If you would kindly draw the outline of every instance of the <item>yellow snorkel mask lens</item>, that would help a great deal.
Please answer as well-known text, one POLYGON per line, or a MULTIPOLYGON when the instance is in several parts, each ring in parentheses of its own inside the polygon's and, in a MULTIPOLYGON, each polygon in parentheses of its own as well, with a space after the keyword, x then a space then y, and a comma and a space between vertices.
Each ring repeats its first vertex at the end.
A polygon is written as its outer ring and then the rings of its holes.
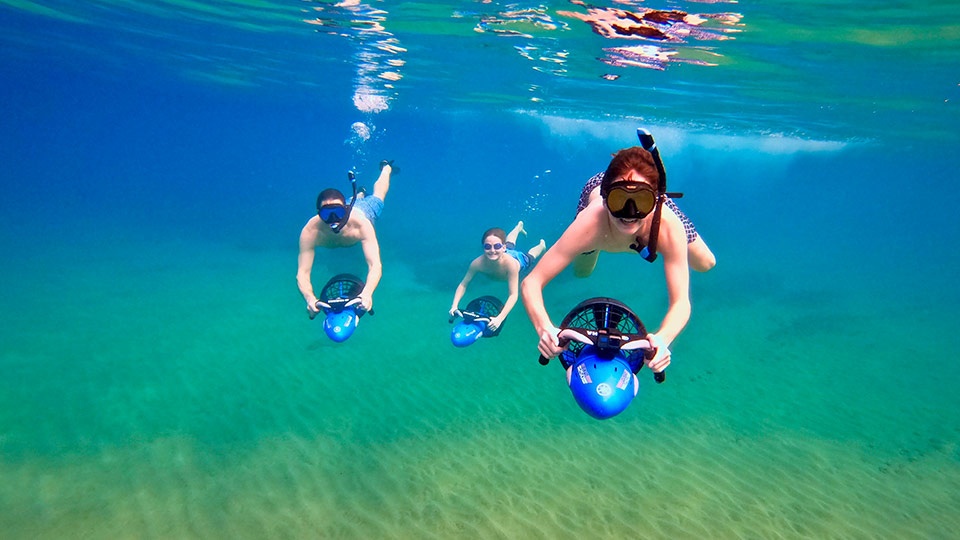
POLYGON ((647 184, 635 182, 618 182, 611 185, 604 200, 607 208, 614 217, 626 219, 641 219, 654 210, 657 200, 657 192, 647 184))

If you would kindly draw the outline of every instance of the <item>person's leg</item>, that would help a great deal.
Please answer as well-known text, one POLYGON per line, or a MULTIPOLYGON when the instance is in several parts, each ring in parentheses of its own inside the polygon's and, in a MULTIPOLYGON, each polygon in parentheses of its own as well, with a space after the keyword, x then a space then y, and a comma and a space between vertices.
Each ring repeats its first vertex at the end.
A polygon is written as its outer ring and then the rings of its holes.
POLYGON ((529 250, 527 252, 531 259, 535 259, 539 257, 543 253, 546 248, 546 245, 544 239, 541 239, 538 245, 535 246, 529 250))
POLYGON ((523 221, 518 221, 517 225, 507 234, 505 241, 508 245, 511 244, 516 245, 516 241, 520 233, 526 234, 523 225, 523 221))
POLYGON ((595 268, 599 254, 599 249, 588 253, 583 253, 575 257, 573 264, 574 275, 579 278, 587 277, 591 275, 595 268))
POLYGON ((706 272, 713 268, 716 264, 716 258, 704 241, 702 237, 698 234, 696 239, 692 242, 688 244, 688 259, 690 267, 694 270, 700 272, 706 272))
POLYGON ((359 197, 359 195, 354 207, 354 211, 361 211, 372 223, 376 223, 383 209, 383 204, 382 200, 375 196, 367 197, 359 197))
POLYGON ((390 186, 390 182, 392 167, 390 166, 384 166, 381 171, 379 176, 373 187, 373 195, 378 197, 384 201, 390 186))

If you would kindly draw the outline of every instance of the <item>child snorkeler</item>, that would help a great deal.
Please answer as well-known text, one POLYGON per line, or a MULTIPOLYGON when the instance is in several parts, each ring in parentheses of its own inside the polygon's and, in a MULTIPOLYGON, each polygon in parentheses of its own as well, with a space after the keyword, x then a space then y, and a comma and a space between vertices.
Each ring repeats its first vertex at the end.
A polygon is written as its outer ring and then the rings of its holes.
POLYGON ((486 275, 492 279, 508 283, 509 294, 503 308, 497 316, 493 317, 488 325, 489 331, 497 331, 518 300, 520 274, 531 267, 534 260, 545 251, 546 245, 543 239, 526 253, 516 250, 516 239, 520 233, 526 234, 521 220, 508 234, 502 228, 492 228, 483 233, 482 242, 484 253, 472 261, 465 275, 456 290, 449 314, 454 316, 470 282, 477 273, 486 275))

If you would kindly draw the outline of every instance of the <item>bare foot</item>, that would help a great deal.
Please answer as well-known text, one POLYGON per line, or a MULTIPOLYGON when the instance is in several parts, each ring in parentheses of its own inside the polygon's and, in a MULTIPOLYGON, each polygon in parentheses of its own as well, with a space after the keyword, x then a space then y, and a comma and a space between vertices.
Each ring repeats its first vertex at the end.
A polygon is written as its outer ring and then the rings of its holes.
POLYGON ((541 239, 539 243, 528 251, 528 255, 535 259, 541 255, 545 251, 546 247, 545 240, 541 239))

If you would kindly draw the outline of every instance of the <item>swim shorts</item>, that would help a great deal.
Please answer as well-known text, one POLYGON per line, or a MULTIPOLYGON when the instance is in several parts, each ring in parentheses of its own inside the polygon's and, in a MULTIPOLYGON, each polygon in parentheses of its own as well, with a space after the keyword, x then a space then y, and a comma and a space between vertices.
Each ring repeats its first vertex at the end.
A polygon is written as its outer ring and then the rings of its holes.
MULTIPOLYGON (((688 244, 693 242, 697 239, 698 234, 692 221, 679 208, 673 200, 668 197, 664 204, 672 210, 676 214, 683 224, 687 239, 688 244)), ((601 183, 604 177, 604 172, 599 172, 588 180, 581 192, 577 210, 577 215, 588 205, 591 192, 601 183)))
POLYGON ((384 202, 381 198, 373 195, 369 196, 366 196, 357 200, 353 208, 359 209, 372 223, 376 223, 376 222, 383 210, 384 202))
POLYGON ((520 263, 520 271, 522 272, 530 267, 531 257, 526 253, 515 249, 516 245, 512 242, 506 242, 506 253, 512 257, 520 263))

